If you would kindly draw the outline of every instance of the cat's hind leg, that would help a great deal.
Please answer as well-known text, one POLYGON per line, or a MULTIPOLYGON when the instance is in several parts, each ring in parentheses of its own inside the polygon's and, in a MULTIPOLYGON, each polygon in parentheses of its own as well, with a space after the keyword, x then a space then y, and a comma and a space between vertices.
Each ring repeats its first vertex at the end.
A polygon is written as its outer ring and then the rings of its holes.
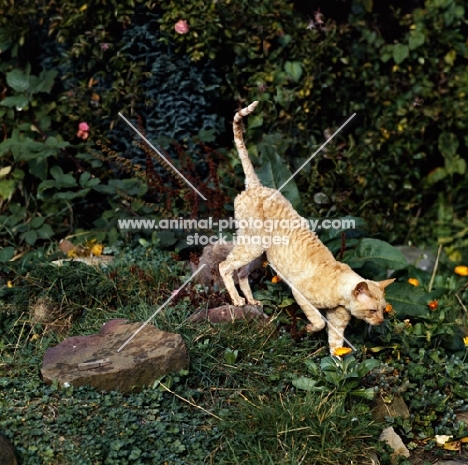
MULTIPOLYGON (((232 300, 234 305, 239 306, 245 305, 245 299, 240 296, 235 286, 232 274, 240 268, 249 263, 258 257, 263 253, 263 247, 255 245, 245 245, 237 244, 224 261, 219 264, 219 271, 228 292, 232 300)), ((248 272, 243 272, 243 269, 238 275, 240 287, 250 305, 261 305, 261 303, 253 298, 253 297, 248 278, 248 272)))
POLYGON ((308 301, 298 290, 292 289, 293 296, 298 304, 304 312, 310 323, 307 326, 307 332, 316 332, 322 330, 325 326, 325 321, 322 316, 319 310, 308 301))
POLYGON ((339 347, 343 347, 344 339, 344 332, 351 318, 350 314, 346 308, 342 306, 339 306, 335 308, 327 311, 328 329, 328 336, 330 351, 333 355, 335 349, 339 347))

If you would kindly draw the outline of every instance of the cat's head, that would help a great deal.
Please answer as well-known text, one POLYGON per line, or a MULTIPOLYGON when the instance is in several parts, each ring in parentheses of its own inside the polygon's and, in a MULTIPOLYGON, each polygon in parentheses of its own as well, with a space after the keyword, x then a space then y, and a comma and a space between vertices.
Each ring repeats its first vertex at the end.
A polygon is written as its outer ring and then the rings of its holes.
POLYGON ((393 283, 394 279, 390 279, 378 282, 367 280, 358 283, 352 291, 350 311, 355 317, 363 320, 372 325, 378 325, 384 322, 384 311, 387 304, 384 297, 384 291, 387 286, 393 283))

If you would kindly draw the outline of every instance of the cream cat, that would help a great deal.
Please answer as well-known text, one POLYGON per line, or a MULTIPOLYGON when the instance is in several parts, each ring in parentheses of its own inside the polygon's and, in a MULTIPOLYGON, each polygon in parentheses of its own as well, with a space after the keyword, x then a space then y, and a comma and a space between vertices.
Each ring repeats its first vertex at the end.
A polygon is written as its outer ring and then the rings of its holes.
MULTIPOLYGON (((363 279, 347 265, 337 261, 329 250, 309 228, 304 226, 304 221, 288 201, 276 190, 263 186, 255 173, 243 140, 241 124, 242 117, 252 113, 259 102, 255 102, 235 114, 233 125, 234 138, 245 175, 246 189, 236 197, 234 204, 236 219, 241 226, 237 231, 237 244, 225 260, 218 267, 234 305, 245 306, 245 299, 238 294, 232 276, 234 272, 266 252, 268 261, 291 288, 294 297, 310 321, 309 330, 318 331, 325 327, 325 322, 318 309, 325 310, 328 323, 333 328, 328 328, 329 345, 332 354, 337 347, 343 347, 344 331, 352 315, 372 325, 380 325, 384 320, 384 311, 386 304, 384 297, 384 290, 394 279, 377 282, 363 279), (303 227, 287 227, 301 223, 303 227)), ((254 299, 249 284, 248 277, 241 277, 238 284, 249 304, 262 304, 254 299)))

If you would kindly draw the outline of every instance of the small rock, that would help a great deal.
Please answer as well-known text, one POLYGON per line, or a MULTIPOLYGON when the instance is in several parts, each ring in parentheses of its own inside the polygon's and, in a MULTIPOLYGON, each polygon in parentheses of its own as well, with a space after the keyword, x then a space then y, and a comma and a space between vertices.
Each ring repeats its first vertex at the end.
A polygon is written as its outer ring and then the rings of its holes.
POLYGON ((384 401, 381 397, 377 397, 374 402, 375 406, 372 412, 373 419, 376 421, 381 421, 385 420, 385 417, 392 417, 390 418, 401 417, 405 419, 410 418, 410 413, 408 408, 403 398, 399 395, 394 395, 393 399, 388 403, 384 401))
MULTIPOLYGON (((205 246, 202 254, 198 259, 197 263, 191 261, 190 264, 193 272, 197 271, 202 265, 206 266, 195 276, 195 282, 211 287, 215 286, 220 289, 224 289, 224 283, 219 273, 219 264, 225 260, 234 247, 232 242, 221 243, 217 241, 215 244, 205 246)), ((238 283, 238 276, 248 276, 254 281, 260 279, 262 272, 262 268, 264 257, 259 257, 238 270, 233 276, 235 283, 238 283)))
POLYGON ((47 350, 45 354, 41 373, 45 382, 50 385, 55 378, 61 386, 67 383, 76 387, 86 385, 93 386, 97 389, 106 391, 117 390, 124 392, 129 392, 137 388, 150 385, 158 378, 168 373, 175 372, 188 367, 189 362, 187 349, 181 335, 161 331, 152 325, 146 325, 120 352, 116 351, 141 327, 143 323, 130 323, 124 319, 114 319, 104 324, 98 334, 86 336, 76 336, 67 339, 60 344, 47 350), (83 363, 90 363, 90 368, 83 368, 83 363), (97 361, 106 361, 98 364, 97 361))
POLYGON ((212 323, 231 323, 238 319, 252 320, 253 319, 265 322, 269 320, 269 316, 264 313, 261 306, 251 305, 246 305, 241 307, 230 305, 225 305, 210 309, 201 309, 187 319, 192 322, 208 321, 212 323))
POLYGON ((457 460, 439 461, 435 462, 434 465, 465 465, 468 463, 465 458, 461 460, 457 460))
POLYGON ((417 247, 411 246, 402 245, 396 247, 405 257, 407 259, 408 263, 424 271, 432 271, 434 267, 436 258, 436 254, 431 251, 421 249, 417 247))
POLYGON ((1 435, 0 436, 0 465, 17 465, 17 461, 14 450, 13 446, 8 439, 1 435))
POLYGON ((370 452, 369 455, 369 460, 368 464, 371 465, 380 465, 377 454, 373 452, 370 452))
POLYGON ((381 434, 379 438, 380 441, 384 441, 388 443, 390 447, 394 450, 394 456, 399 456, 410 457, 410 453, 404 444, 399 435, 395 433, 393 427, 389 427, 384 429, 381 434))

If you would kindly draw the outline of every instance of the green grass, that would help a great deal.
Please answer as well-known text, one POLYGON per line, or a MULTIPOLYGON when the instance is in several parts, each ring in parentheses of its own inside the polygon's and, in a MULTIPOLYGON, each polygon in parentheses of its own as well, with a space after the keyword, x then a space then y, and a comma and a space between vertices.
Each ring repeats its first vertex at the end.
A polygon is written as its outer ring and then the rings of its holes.
MULTIPOLYGON (((0 432, 14 442, 22 465, 101 464, 304 464, 338 465, 371 463, 368 454, 377 451, 382 465, 389 464, 389 456, 377 440, 383 425, 373 423, 370 413, 371 402, 334 391, 310 392, 296 389, 292 383, 295 378, 311 375, 307 371, 308 361, 319 362, 328 352, 324 334, 300 338, 286 323, 285 311, 267 309, 272 317, 268 324, 241 321, 223 325, 188 323, 187 319, 196 309, 219 305, 226 296, 189 285, 154 320, 160 329, 182 334, 189 350, 190 366, 187 372, 167 375, 142 391, 128 394, 98 392, 91 388, 64 388, 43 385, 39 372, 45 350, 71 335, 96 333, 106 320, 125 317, 133 321, 145 321, 190 274, 189 270, 158 249, 141 247, 128 250, 106 271, 75 263, 59 269, 44 265, 34 267, 3 295, 0 350, 0 432), (42 296, 57 302, 55 317, 68 323, 67 332, 58 331, 55 325, 35 322, 28 306, 42 296)), ((361 381, 363 387, 376 387, 383 396, 400 391, 414 408, 417 417, 392 423, 406 442, 417 441, 426 434, 445 434, 444 428, 459 437, 465 434, 464 426, 453 423, 453 410, 464 408, 468 390, 463 387, 464 362, 456 357, 446 358, 442 348, 422 347, 419 340, 403 332, 396 334, 401 339, 398 349, 381 349, 375 355, 388 363, 361 381), (448 367, 445 373, 441 369, 442 362, 448 367), (445 385, 452 393, 446 396, 445 385), (411 341, 419 344, 411 348, 411 341)), ((401 323, 389 320, 388 330, 401 323)), ((359 340, 359 334, 353 334, 353 340, 359 340)))

